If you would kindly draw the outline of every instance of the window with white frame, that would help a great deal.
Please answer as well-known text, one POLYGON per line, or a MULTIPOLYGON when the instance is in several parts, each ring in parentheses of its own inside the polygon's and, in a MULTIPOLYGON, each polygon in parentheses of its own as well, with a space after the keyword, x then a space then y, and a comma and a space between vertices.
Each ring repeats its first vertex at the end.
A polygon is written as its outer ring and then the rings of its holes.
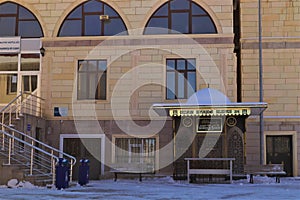
POLYGON ((142 163, 146 164, 150 166, 154 169, 155 162, 156 140, 155 138, 116 138, 115 141, 115 163, 142 163))
POLYGON ((13 94, 17 92, 17 74, 9 74, 11 75, 7 75, 7 94, 13 94))

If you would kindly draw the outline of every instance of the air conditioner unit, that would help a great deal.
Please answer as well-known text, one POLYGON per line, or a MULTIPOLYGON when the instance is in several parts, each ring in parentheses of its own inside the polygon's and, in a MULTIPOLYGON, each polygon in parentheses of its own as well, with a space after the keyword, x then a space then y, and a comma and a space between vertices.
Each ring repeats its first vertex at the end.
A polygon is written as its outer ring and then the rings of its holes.
POLYGON ((105 20, 103 21, 109 20, 109 16, 107 15, 100 15, 100 20, 105 20))

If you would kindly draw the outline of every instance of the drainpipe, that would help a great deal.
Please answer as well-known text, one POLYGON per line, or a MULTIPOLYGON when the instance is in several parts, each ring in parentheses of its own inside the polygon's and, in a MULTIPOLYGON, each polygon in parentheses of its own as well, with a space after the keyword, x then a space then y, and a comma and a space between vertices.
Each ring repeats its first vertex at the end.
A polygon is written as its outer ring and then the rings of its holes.
MULTIPOLYGON (((263 72, 262 53, 262 25, 261 6, 261 0, 258 0, 258 15, 259 41, 259 101, 262 102, 263 102, 263 72)), ((264 164, 264 123, 263 112, 261 112, 260 115, 260 164, 264 164)))

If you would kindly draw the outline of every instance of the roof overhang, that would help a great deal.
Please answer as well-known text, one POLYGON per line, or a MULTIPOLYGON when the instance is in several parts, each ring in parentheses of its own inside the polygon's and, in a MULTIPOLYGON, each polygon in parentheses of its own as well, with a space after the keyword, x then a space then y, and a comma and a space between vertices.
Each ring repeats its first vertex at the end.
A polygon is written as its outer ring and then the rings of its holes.
POLYGON ((223 105, 206 105, 184 104, 174 103, 175 104, 169 103, 153 104, 153 109, 161 116, 166 115, 166 111, 168 112, 168 116, 174 117, 179 116, 241 116, 260 115, 268 106, 268 104, 264 102, 252 102, 248 103, 231 103, 223 105))

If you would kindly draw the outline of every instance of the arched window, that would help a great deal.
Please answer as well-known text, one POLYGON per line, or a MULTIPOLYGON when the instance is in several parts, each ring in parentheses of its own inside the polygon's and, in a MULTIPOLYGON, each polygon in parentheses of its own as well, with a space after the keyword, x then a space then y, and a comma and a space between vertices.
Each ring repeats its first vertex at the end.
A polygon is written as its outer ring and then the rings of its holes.
POLYGON ((206 11, 197 4, 189 0, 173 0, 169 1, 163 5, 152 15, 147 23, 146 27, 143 34, 174 34, 178 33, 189 34, 210 34, 217 33, 216 27, 214 23, 211 18, 206 11))
POLYGON ((0 37, 9 36, 20 36, 24 38, 36 38, 43 37, 43 32, 39 22, 33 14, 33 13, 24 7, 15 3, 9 2, 8 2, 0 4, 0 37))
POLYGON ((112 8, 108 5, 97 0, 92 0, 84 3, 75 8, 66 18, 61 26, 59 31, 58 36, 109 36, 117 34, 127 35, 127 30, 125 25, 123 21, 117 12, 112 8))

